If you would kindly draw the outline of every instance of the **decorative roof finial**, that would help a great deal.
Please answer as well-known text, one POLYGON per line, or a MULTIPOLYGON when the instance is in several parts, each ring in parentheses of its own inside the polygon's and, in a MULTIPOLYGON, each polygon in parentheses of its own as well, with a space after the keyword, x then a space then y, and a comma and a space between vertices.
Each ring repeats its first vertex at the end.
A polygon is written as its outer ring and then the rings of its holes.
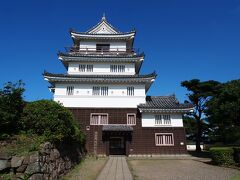
POLYGON ((105 13, 103 13, 103 15, 102 20, 106 20, 105 13))

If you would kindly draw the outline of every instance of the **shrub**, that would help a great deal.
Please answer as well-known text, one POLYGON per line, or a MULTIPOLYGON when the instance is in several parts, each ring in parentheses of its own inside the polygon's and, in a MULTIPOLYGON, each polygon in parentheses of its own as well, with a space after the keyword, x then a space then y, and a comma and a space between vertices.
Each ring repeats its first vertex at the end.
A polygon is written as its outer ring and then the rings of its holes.
POLYGON ((57 103, 53 101, 47 100, 40 100, 38 101, 32 102, 27 104, 24 109, 23 112, 21 120, 22 125, 24 130, 25 130, 31 133, 39 135, 43 135, 46 139, 46 140, 53 141, 61 141, 64 139, 69 139, 77 141, 81 141, 83 140, 83 136, 78 127, 77 126, 72 114, 68 109, 57 103))
POLYGON ((233 148, 234 152, 234 158, 235 162, 239 164, 240 166, 240 147, 235 147, 233 148))
POLYGON ((18 82, 14 83, 10 82, 6 83, 2 89, 0 89, 0 138, 3 139, 10 137, 8 136, 19 131, 19 122, 21 114, 23 110, 24 104, 25 104, 23 98, 24 87, 24 83, 20 80, 18 82))
POLYGON ((219 165, 224 165, 228 166, 234 164, 233 153, 233 148, 229 147, 212 147, 214 148, 210 148, 210 151, 212 156, 212 160, 214 164, 219 165))

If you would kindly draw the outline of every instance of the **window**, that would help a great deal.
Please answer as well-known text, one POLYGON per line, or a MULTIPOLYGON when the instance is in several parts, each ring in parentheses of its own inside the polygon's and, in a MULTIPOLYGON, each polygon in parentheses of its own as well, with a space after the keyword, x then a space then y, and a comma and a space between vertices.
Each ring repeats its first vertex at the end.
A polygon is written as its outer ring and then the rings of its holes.
POLYGON ((110 44, 96 44, 96 50, 99 52, 109 52, 110 48, 110 44))
POLYGON ((170 125, 171 123, 170 115, 163 115, 164 124, 166 125, 170 125))
POLYGON ((93 65, 87 65, 87 72, 93 72, 93 65))
POLYGON ((171 133, 156 133, 155 136, 155 145, 158 146, 170 146, 174 145, 174 143, 173 134, 171 133))
POLYGON ((170 115, 155 115, 155 125, 171 125, 171 120, 170 115))
POLYGON ((90 125, 101 125, 108 124, 108 114, 97 114, 93 113, 95 114, 91 114, 90 123, 90 125))
POLYGON ((130 96, 134 96, 134 87, 127 87, 127 95, 130 96))
POLYGON ((79 71, 81 72, 85 72, 85 69, 86 65, 81 65, 83 64, 79 65, 79 71))
POLYGON ((92 95, 96 95, 107 96, 108 94, 108 87, 106 86, 101 87, 97 86, 94 86, 92 91, 92 95))
POLYGON ((136 125, 136 114, 127 114, 127 125, 136 125))
POLYGON ((82 72, 93 72, 93 65, 88 65, 80 64, 79 67, 79 71, 82 72))
POLYGON ((162 116, 160 115, 155 115, 155 125, 162 125, 162 116))
POLYGON ((74 93, 74 86, 67 86, 67 95, 73 95, 74 93))
POLYGON ((125 72, 125 65, 110 65, 110 72, 125 72))

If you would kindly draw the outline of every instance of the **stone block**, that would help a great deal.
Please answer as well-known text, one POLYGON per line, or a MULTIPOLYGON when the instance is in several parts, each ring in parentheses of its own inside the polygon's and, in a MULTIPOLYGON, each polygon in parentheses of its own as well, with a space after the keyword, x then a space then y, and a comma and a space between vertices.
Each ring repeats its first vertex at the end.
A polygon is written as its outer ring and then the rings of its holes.
POLYGON ((66 163, 65 161, 65 169, 69 170, 70 168, 71 170, 72 165, 71 161, 67 161, 66 163))
POLYGON ((43 174, 41 174, 37 173, 39 174, 34 174, 28 179, 31 180, 44 180, 44 178, 43 174))
POLYGON ((40 146, 40 153, 46 155, 46 154, 50 154, 51 150, 53 147, 53 146, 50 142, 46 142, 40 146))
POLYGON ((11 158, 11 156, 5 153, 0 152, 0 160, 10 160, 11 158))
POLYGON ((26 170, 27 166, 28 165, 22 165, 16 169, 16 172, 22 173, 26 170))
POLYGON ((5 160, 0 159, 0 171, 6 170, 7 169, 11 167, 11 164, 9 160, 3 159, 5 160))
POLYGON ((29 174, 33 174, 42 172, 42 168, 40 162, 33 162, 35 163, 30 163, 27 167, 25 171, 25 173, 29 174))
POLYGON ((13 156, 11 160, 11 167, 16 168, 22 165, 24 159, 23 155, 22 157, 14 156, 13 156))
POLYGON ((58 150, 57 149, 53 149, 50 154, 50 160, 53 161, 56 159, 58 159, 60 156, 60 154, 58 150))
POLYGON ((29 160, 30 163, 41 162, 42 162, 42 156, 40 156, 38 152, 33 153, 35 154, 30 155, 29 160))
POLYGON ((28 165, 30 161, 30 157, 29 156, 25 156, 24 161, 23 159, 23 164, 26 165, 28 165))

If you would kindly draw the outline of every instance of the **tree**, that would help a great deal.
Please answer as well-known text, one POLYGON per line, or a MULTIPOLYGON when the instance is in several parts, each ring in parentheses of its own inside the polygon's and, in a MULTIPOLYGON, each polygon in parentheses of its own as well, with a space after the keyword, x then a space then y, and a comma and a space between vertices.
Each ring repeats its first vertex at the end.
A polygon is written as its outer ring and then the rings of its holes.
POLYGON ((20 129, 19 124, 20 117, 23 110, 24 104, 25 104, 23 98, 23 92, 25 91, 24 87, 24 83, 20 80, 19 81, 15 83, 9 82, 4 85, 3 89, 0 89, 0 134, 8 134, 15 133, 20 129))
POLYGON ((197 129, 197 124, 195 118, 188 116, 183 116, 183 123, 185 128, 186 136, 187 140, 190 141, 195 141, 197 129))
POLYGON ((200 143, 202 142, 203 126, 205 118, 205 111, 207 108, 206 104, 218 88, 219 84, 219 82, 213 80, 200 82, 200 80, 198 79, 193 79, 189 81, 185 81, 181 82, 181 86, 185 87, 189 91, 190 91, 187 95, 189 100, 194 106, 194 110, 188 114, 189 116, 194 118, 195 119, 197 124, 196 141, 196 151, 200 152, 201 150, 200 143))
POLYGON ((237 143, 240 143, 240 92, 240 80, 234 80, 221 84, 221 88, 218 89, 217 93, 215 93, 211 99, 207 104, 208 107, 207 112, 208 117, 211 128, 214 130, 212 136, 216 141, 220 141, 226 143, 236 143, 237 139, 239 142, 237 143))
POLYGON ((22 115, 21 122, 24 130, 38 135, 44 136, 46 140, 55 141, 61 141, 65 139, 81 141, 83 140, 83 136, 78 127, 75 121, 71 112, 66 108, 56 102, 49 100, 38 100, 40 101, 36 101, 28 103, 25 107, 22 115))

